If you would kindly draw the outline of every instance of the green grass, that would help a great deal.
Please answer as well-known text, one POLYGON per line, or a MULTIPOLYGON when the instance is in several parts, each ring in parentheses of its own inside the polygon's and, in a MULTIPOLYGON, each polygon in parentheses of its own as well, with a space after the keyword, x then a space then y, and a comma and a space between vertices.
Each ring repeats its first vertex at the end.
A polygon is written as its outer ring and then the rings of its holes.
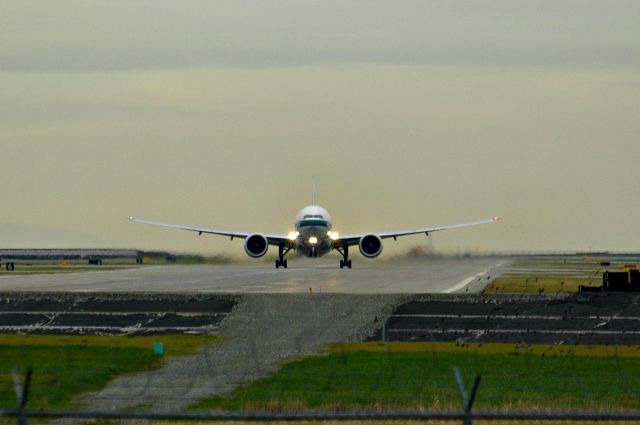
POLYGON ((19 369, 22 377, 27 368, 33 368, 33 374, 28 406, 34 408, 54 408, 73 407, 73 398, 82 393, 101 389, 111 380, 120 375, 149 370, 160 367, 167 356, 191 353, 204 344, 216 341, 214 336, 171 335, 135 337, 117 336, 110 337, 90 336, 0 335, 0 408, 14 408, 17 404, 11 377, 11 370, 15 368, 19 369), (165 355, 162 359, 153 354, 152 347, 154 342, 163 342, 165 349, 165 355))
MULTIPOLYGON (((461 425, 461 420, 436 420, 424 421, 402 420, 323 420, 306 420, 302 421, 278 421, 268 422, 268 425, 461 425)), ((540 420, 482 420, 474 419, 472 423, 475 425, 604 425, 639 425, 640 421, 576 421, 558 420, 560 421, 540 420)), ((155 421, 151 425, 210 425, 213 423, 216 425, 265 425, 266 422, 252 421, 155 421)), ((96 422, 91 421, 90 425, 113 425, 112 423, 96 422)))
POLYGON ((484 290, 484 294, 507 293, 520 293, 543 294, 570 293, 577 292, 580 285, 593 286, 602 286, 602 274, 605 270, 614 271, 623 271, 624 265, 630 263, 634 264, 640 261, 640 258, 611 259, 609 267, 599 265, 606 259, 587 257, 561 258, 553 257, 547 258, 532 257, 514 260, 503 273, 489 284, 484 290))
POLYGON ((196 409, 246 410, 345 409, 435 409, 444 410, 461 408, 452 372, 454 366, 460 367, 466 381, 470 383, 478 371, 483 377, 476 404, 479 409, 640 409, 640 402, 636 396, 640 391, 640 351, 633 348, 624 349, 620 356, 612 355, 610 349, 601 350, 597 347, 585 348, 575 352, 564 347, 540 346, 533 349, 504 344, 491 344, 483 346, 458 346, 454 344, 411 344, 417 348, 409 349, 404 345, 370 343, 338 346, 326 355, 307 358, 285 364, 279 372, 241 388, 228 397, 216 397, 205 400, 195 405, 196 409))
POLYGON ((571 277, 556 278, 552 278, 532 276, 501 276, 496 279, 483 290, 483 294, 507 293, 555 294, 561 292, 578 292, 579 285, 596 286, 601 285, 601 278, 597 279, 587 279, 571 277))

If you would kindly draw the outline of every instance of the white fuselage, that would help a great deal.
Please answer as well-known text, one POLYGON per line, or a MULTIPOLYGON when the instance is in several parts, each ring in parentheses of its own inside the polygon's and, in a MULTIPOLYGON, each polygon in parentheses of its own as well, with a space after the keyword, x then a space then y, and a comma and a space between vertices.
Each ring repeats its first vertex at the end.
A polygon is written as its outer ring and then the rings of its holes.
POLYGON ((332 226, 331 217, 327 211, 323 208, 315 205, 311 205, 304 208, 296 215, 295 230, 292 238, 295 242, 295 248, 298 253, 307 257, 319 257, 331 251, 333 247, 332 239, 338 236, 332 232, 332 226))

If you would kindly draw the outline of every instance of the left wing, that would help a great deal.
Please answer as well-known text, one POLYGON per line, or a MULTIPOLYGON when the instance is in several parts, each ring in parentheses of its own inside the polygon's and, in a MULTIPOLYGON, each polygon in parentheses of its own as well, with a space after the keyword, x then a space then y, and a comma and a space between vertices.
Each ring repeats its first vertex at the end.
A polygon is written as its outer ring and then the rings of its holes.
POLYGON ((200 235, 205 233, 230 237, 231 239, 236 238, 245 239, 254 234, 258 234, 266 237, 270 245, 279 245, 288 241, 287 235, 275 234, 267 234, 259 232, 248 232, 229 230, 214 228, 201 227, 170 223, 160 222, 133 217, 128 217, 132 221, 138 223, 178 229, 196 232, 200 235))
POLYGON ((457 224, 453 224, 437 226, 396 231, 380 232, 373 232, 365 234, 360 234, 340 235, 340 238, 334 242, 334 245, 340 246, 343 245, 357 245, 362 237, 368 234, 376 235, 382 239, 391 238, 397 239, 397 237, 416 234, 425 233, 428 237, 428 234, 433 232, 451 229, 467 227, 485 224, 496 223, 500 221, 501 217, 495 217, 490 219, 457 224))

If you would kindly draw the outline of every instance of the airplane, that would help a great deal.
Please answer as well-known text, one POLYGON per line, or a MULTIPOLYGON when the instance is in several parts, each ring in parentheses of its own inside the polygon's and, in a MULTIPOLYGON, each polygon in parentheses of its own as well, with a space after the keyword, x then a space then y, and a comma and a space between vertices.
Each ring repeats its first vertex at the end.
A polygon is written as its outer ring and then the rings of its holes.
POLYGON ((398 237, 423 233, 428 236, 432 232, 499 222, 500 216, 485 220, 456 224, 392 231, 342 235, 332 230, 332 219, 327 210, 316 204, 315 189, 312 198, 312 204, 301 209, 296 216, 294 230, 286 234, 275 234, 255 232, 246 232, 159 222, 133 217, 128 217, 133 222, 166 227, 196 232, 200 235, 205 234, 212 234, 245 240, 244 248, 247 255, 254 258, 259 258, 266 255, 269 245, 278 246, 278 257, 275 261, 275 267, 288 268, 288 263, 285 256, 292 250, 311 258, 320 257, 334 250, 338 251, 342 257, 339 264, 341 269, 345 267, 352 269, 352 262, 349 258, 349 246, 358 245, 360 253, 367 258, 374 258, 379 256, 383 249, 383 239, 392 238, 396 241, 398 237))

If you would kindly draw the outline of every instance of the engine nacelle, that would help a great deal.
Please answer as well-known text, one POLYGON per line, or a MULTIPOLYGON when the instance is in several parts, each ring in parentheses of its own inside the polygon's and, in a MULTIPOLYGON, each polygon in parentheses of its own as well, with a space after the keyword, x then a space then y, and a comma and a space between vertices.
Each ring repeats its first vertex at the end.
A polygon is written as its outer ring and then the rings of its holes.
POLYGON ((269 244, 267 239, 264 235, 254 234, 246 238, 244 247, 245 251, 250 257, 257 258, 264 256, 267 252, 269 244))
POLYGON ((381 238, 376 235, 372 234, 364 235, 360 240, 359 245, 359 249, 362 255, 368 258, 374 258, 380 255, 383 249, 383 243, 381 238))

